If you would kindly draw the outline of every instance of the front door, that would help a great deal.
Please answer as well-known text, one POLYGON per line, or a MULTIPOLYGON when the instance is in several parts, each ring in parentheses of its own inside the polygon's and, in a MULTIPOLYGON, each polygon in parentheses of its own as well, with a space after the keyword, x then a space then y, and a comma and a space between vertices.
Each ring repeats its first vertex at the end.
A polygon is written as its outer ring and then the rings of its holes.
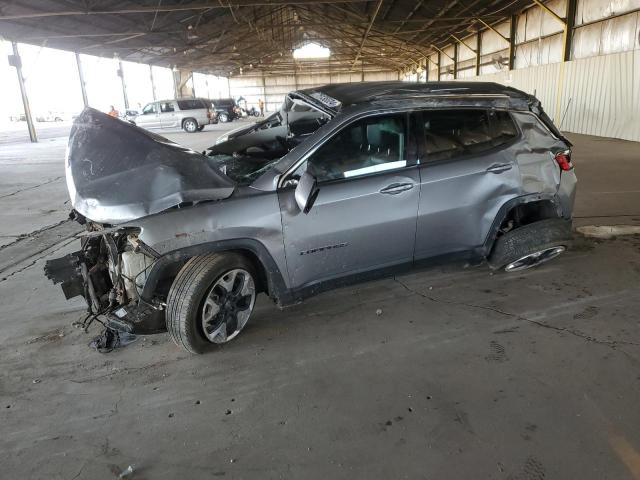
POLYGON ((470 252, 482 247, 500 207, 506 202, 520 194, 520 176, 512 147, 519 134, 514 122, 507 111, 474 109, 428 110, 416 113, 416 130, 421 140, 420 169, 421 187, 416 237, 415 258, 420 259, 448 254, 470 252))
POLYGON ((319 189, 317 198, 308 214, 301 213, 294 200, 294 187, 286 187, 279 191, 279 197, 289 278, 294 289, 323 281, 392 266, 412 261, 419 194, 419 175, 415 160, 415 143, 409 140, 407 117, 405 113, 364 118, 351 123, 334 135, 309 157, 297 172, 309 171, 317 180, 319 189))
POLYGON ((142 113, 135 120, 136 125, 145 128, 153 129, 154 128, 160 128, 160 123, 159 108, 157 103, 148 103, 143 109, 142 113))

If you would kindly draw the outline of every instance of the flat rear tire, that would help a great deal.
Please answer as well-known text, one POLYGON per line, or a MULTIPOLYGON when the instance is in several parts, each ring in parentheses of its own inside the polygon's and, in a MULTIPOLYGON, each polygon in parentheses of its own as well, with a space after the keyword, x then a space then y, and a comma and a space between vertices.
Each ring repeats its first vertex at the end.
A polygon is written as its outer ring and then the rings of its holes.
POLYGON ((538 221, 519 227, 504 234, 496 240, 488 261, 492 269, 502 269, 510 273, 534 267, 554 259, 570 247, 572 239, 570 222, 563 219, 555 218, 538 221))

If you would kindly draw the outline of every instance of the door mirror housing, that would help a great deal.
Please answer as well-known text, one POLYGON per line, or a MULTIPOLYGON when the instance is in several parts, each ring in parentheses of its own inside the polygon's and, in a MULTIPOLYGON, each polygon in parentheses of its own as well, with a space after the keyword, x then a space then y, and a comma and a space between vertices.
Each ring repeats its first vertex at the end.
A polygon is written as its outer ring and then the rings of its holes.
POLYGON ((301 177, 295 190, 295 200, 298 206, 303 213, 308 214, 318 194, 319 190, 317 186, 317 182, 314 176, 307 172, 305 172, 301 177))

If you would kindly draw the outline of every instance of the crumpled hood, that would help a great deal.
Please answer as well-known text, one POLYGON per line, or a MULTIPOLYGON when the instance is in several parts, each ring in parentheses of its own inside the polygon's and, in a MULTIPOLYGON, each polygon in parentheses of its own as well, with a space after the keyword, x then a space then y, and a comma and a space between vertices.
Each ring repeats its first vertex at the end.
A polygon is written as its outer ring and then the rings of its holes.
POLYGON ((65 162, 66 180, 72 204, 76 211, 95 222, 114 224, 126 222, 157 213, 182 203, 210 200, 219 200, 229 197, 234 190, 236 184, 219 170, 212 159, 124 121, 109 116, 92 108, 85 108, 74 122, 70 133, 65 162))

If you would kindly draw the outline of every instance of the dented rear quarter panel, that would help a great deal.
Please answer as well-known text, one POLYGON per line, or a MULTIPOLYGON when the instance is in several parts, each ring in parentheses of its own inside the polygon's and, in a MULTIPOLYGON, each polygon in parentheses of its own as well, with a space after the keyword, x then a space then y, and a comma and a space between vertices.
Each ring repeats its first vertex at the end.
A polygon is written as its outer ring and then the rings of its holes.
POLYGON ((563 141, 552 136, 550 132, 534 114, 522 112, 511 112, 517 122, 522 133, 522 138, 517 144, 513 154, 518 164, 521 178, 522 195, 534 193, 553 195, 557 193, 560 182, 560 171, 554 157, 554 153, 567 149, 566 145, 563 141))

